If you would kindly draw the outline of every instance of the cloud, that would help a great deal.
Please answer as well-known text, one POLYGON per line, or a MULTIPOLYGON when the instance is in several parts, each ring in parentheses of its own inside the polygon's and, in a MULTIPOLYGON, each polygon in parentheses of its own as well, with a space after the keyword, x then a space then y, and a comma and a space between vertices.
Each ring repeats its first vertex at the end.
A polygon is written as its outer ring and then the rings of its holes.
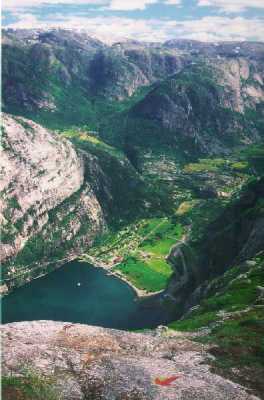
MULTIPOLYGON (((128 18, 112 17, 97 17, 91 18, 79 16, 77 17, 66 17, 62 18, 61 14, 56 13, 54 17, 53 21, 39 21, 36 16, 29 14, 24 14, 22 18, 17 22, 8 25, 8 27, 15 29, 45 29, 54 28, 75 29, 81 31, 85 31, 89 34, 109 43, 115 42, 124 39, 129 39, 131 38, 146 41, 162 41, 167 39, 167 35, 162 28, 158 29, 159 23, 158 21, 148 21, 141 19, 136 20, 128 18)), ((20 14, 15 15, 19 16, 20 14)))
POLYGON ((209 16, 196 20, 190 20, 174 24, 174 31, 177 36, 183 35, 182 37, 204 41, 223 41, 236 40, 240 41, 247 40, 257 40, 262 41, 264 36, 264 27, 263 20, 258 18, 250 19, 239 17, 233 18, 217 16, 209 16))
POLYGON ((166 0, 165 4, 172 5, 181 5, 182 4, 182 0, 166 0))
POLYGON ((19 9, 29 7, 40 6, 46 4, 75 4, 100 5, 105 5, 109 3, 109 0, 4 0, 3 5, 3 9, 19 9))
POLYGON ((76 4, 99 5, 106 6, 107 9, 114 10, 135 10, 139 9, 141 10, 145 9, 147 5, 153 4, 158 2, 160 0, 5 0, 3 9, 18 9, 30 7, 35 6, 42 6, 48 4, 72 4, 76 5, 76 4))
POLYGON ((263 20, 257 18, 249 19, 242 17, 233 18, 225 16, 209 16, 194 20, 186 20, 134 19, 126 17, 108 16, 87 17, 83 15, 73 16, 66 16, 60 13, 54 14, 52 19, 50 19, 46 22, 38 20, 38 18, 28 13, 14 13, 15 18, 16 16, 20 20, 7 26, 14 28, 34 28, 38 29, 57 28, 84 30, 89 34, 109 43, 125 39, 135 39, 145 41, 163 41, 174 38, 181 38, 194 39, 204 41, 239 40, 257 40, 262 41, 264 36, 264 27, 263 20))
POLYGON ((238 12, 242 12, 248 9, 249 8, 255 8, 264 9, 264 1, 262 0, 198 0, 198 6, 204 6, 215 7, 220 9, 225 12, 235 13, 238 12))
POLYGON ((137 10, 137 9, 141 10, 145 9, 147 5, 157 3, 158 0, 112 0, 109 6, 109 9, 114 10, 137 10))

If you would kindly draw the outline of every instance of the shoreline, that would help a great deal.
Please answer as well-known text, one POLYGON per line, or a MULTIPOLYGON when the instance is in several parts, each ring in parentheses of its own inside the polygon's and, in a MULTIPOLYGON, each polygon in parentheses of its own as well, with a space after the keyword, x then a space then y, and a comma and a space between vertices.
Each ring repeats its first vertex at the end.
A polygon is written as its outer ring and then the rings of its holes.
POLYGON ((153 297, 165 291, 163 290, 162 290, 154 292, 149 292, 143 289, 139 289, 120 272, 113 271, 113 267, 115 267, 121 263, 117 263, 110 266, 99 262, 91 256, 85 255, 82 256, 76 259, 81 262, 86 262, 91 264, 96 268, 100 268, 106 271, 107 275, 111 275, 121 280, 127 284, 133 290, 136 295, 138 299, 141 299, 153 297))
MULTIPOLYGON (((33 270, 37 270, 50 265, 55 264, 54 271, 58 269, 65 264, 75 260, 79 262, 85 262, 90 264, 94 267, 103 269, 106 273, 106 274, 114 277, 122 281, 128 285, 132 289, 135 294, 137 299, 141 300, 153 297, 165 292, 165 288, 159 291, 149 292, 143 289, 137 287, 128 279, 122 273, 117 271, 113 271, 113 268, 119 265, 120 263, 112 264, 114 265, 105 264, 90 256, 86 254, 79 255, 77 254, 70 254, 70 255, 60 260, 48 262, 41 264, 37 264, 33 270)), ((15 288, 23 286, 25 284, 42 277, 50 273, 42 271, 41 273, 29 280, 25 280, 23 283, 16 286, 8 286, 5 281, 1 288, 0 285, 0 298, 9 295, 15 288), (6 285, 7 289, 6 291, 4 287, 6 285)), ((7 282, 16 280, 18 278, 30 272, 26 269, 17 276, 7 279, 7 282)))
POLYGON ((7 296, 11 293, 16 289, 25 285, 35 280, 47 275, 52 272, 57 270, 65 264, 78 259, 79 255, 77 254, 70 254, 62 259, 58 260, 45 262, 41 264, 36 261, 34 268, 28 270, 27 268, 29 265, 24 266, 24 268, 18 275, 5 279, 0 286, 0 298, 7 296), (14 282, 18 279, 28 274, 32 273, 32 271, 36 271, 45 267, 47 267, 54 264, 55 265, 52 271, 46 272, 48 271, 43 271, 39 274, 30 278, 29 276, 17 285, 8 285, 9 282, 14 282))
MULTIPOLYGON (((113 271, 114 270, 112 269, 122 263, 120 262, 111 265, 100 262, 95 258, 94 257, 87 254, 82 254, 78 259, 78 261, 83 262, 87 262, 91 264, 95 267, 104 269, 107 273, 109 275, 111 275, 121 280, 130 286, 130 287, 135 293, 138 299, 150 298, 162 293, 165 292, 166 289, 154 292, 149 292, 143 289, 141 289, 137 287, 123 274, 121 272, 113 271)), ((184 234, 180 240, 171 246, 167 256, 168 258, 174 248, 180 244, 185 244, 186 242, 187 234, 184 234)))
POLYGON ((154 292, 149 292, 143 289, 139 289, 121 273, 113 271, 107 271, 108 273, 108 275, 110 275, 114 276, 129 285, 136 294, 136 296, 140 299, 149 298, 155 296, 165 291, 163 290, 162 290, 154 292))

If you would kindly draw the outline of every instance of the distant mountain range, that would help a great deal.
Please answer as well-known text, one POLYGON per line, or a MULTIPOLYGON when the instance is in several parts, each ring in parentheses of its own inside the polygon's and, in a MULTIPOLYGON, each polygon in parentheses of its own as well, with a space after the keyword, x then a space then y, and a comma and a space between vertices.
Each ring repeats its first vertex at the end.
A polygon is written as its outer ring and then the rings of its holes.
POLYGON ((237 145, 258 142, 264 134, 264 114, 264 43, 238 42, 204 43, 192 40, 171 40, 164 43, 149 43, 134 41, 119 42, 109 46, 83 33, 65 30, 36 31, 32 30, 4 30, 3 35, 3 99, 5 111, 26 116, 51 127, 56 128, 87 125, 92 129, 98 130, 104 139, 114 144, 129 143, 130 148, 139 145, 144 147, 149 140, 148 130, 154 131, 152 136, 159 146, 168 144, 187 152, 190 146, 199 153, 214 154, 231 151, 237 145))

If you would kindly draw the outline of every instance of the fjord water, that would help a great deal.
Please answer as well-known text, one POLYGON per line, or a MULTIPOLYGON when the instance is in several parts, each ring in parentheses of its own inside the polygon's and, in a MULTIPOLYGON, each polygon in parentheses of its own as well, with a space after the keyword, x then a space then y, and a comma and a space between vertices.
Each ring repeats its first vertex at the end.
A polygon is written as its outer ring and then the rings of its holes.
POLYGON ((171 319, 166 308, 162 307, 159 301, 147 300, 138 300, 134 292, 129 285, 117 278, 107 274, 103 269, 96 268, 88 264, 74 261, 43 277, 35 280, 16 290, 2 300, 2 319, 3 323, 34 320, 54 320, 81 323, 119 329, 136 329, 153 327, 167 322, 171 319))

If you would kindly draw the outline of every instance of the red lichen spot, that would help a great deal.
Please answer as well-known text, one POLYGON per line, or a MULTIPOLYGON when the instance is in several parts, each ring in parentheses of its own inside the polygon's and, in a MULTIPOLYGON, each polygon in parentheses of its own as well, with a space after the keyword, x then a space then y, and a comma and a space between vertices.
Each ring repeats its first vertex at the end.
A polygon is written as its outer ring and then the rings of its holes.
POLYGON ((159 378, 159 377, 154 380, 154 383, 161 386, 171 386, 171 385, 173 382, 181 377, 181 375, 176 375, 166 378, 159 378))

